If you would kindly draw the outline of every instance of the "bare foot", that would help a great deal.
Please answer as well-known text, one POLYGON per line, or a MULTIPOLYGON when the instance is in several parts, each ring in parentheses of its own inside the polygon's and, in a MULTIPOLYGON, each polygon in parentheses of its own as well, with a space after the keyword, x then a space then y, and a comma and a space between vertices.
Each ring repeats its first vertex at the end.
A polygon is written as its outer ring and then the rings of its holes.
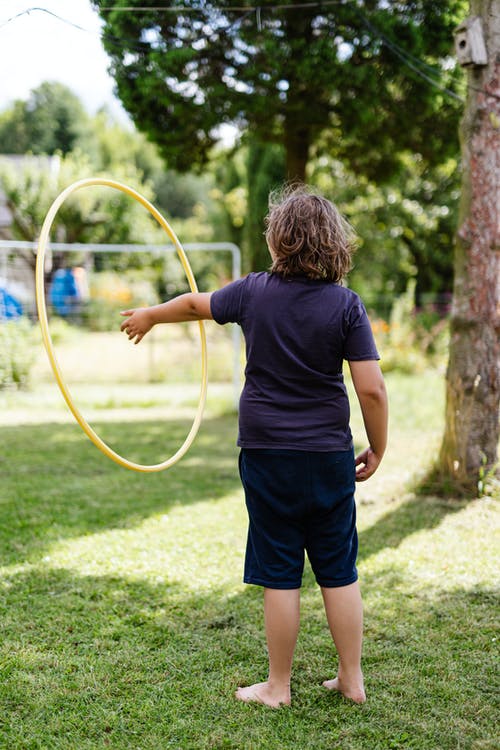
POLYGON ((244 702, 256 702, 274 708, 278 708, 282 705, 291 705, 290 686, 280 687, 271 687, 268 682, 262 682, 246 687, 239 687, 235 694, 236 698, 244 702))
POLYGON ((351 684, 345 683, 338 677, 334 678, 334 679, 322 682, 323 686, 328 689, 340 692, 345 697, 360 705, 366 701, 366 697, 362 677, 360 681, 351 684))

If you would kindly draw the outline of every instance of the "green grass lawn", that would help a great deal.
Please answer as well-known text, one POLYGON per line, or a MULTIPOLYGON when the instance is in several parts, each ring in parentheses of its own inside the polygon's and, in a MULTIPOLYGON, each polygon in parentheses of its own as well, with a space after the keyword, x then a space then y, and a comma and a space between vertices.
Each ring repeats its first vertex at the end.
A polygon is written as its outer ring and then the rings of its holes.
MULTIPOLYGON (((467 502, 422 495, 413 491, 435 455, 442 428, 443 376, 432 372, 417 377, 387 376, 391 407, 391 443, 382 467, 357 493, 360 545, 359 570, 365 604, 364 670, 369 701, 358 707, 320 688, 322 680, 335 675, 335 653, 328 634, 319 592, 308 569, 304 578, 302 623, 294 668, 292 707, 276 710, 241 703, 232 698, 236 686, 265 678, 267 662, 262 624, 261 589, 241 584, 247 520, 237 472, 236 423, 230 386, 210 386, 207 414, 194 445, 182 461, 166 472, 146 475, 125 470, 104 457, 79 430, 52 384, 21 394, 0 394, 0 619, 0 747, 8 750, 112 748, 116 750, 147 750, 228 748, 232 750, 372 750, 414 748, 420 750, 495 750, 500 743, 495 714, 498 691, 496 680, 495 577, 498 567, 495 500, 489 496, 467 502)), ((115 388, 82 386, 78 401, 97 430, 117 450, 132 459, 153 464, 177 450, 189 428, 197 398, 196 386, 146 384, 136 388, 122 384, 115 388)), ((364 445, 359 412, 352 408, 356 445, 364 445)))

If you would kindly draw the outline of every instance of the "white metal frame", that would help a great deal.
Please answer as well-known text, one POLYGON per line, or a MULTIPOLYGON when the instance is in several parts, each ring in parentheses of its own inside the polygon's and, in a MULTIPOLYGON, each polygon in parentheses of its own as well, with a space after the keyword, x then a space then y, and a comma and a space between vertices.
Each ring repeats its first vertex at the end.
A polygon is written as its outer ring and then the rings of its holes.
MULTIPOLYGON (((175 246, 168 244, 127 244, 83 243, 67 243, 51 242, 48 248, 54 252, 100 252, 123 253, 152 252, 158 255, 165 253, 176 254, 175 246)), ((241 250, 236 244, 229 242, 221 242, 219 243, 187 243, 182 245, 186 252, 201 252, 206 251, 227 252, 231 253, 232 261, 232 280, 237 280, 241 275, 241 250)), ((237 405, 241 386, 241 368, 240 363, 241 341, 241 328, 233 323, 232 328, 233 358, 233 388, 235 401, 237 405)), ((37 242, 10 240, 0 240, 0 253, 16 250, 30 250, 37 252, 37 242)), ((2 267, 0 263, 0 276, 2 267)))

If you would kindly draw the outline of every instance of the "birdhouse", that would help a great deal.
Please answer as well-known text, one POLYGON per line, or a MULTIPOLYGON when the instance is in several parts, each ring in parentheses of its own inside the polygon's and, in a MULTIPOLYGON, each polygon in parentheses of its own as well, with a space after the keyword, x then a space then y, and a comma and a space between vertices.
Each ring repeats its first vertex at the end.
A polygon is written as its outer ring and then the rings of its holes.
POLYGON ((469 17, 455 31, 455 49, 457 58, 460 65, 464 67, 473 66, 482 66, 487 65, 488 60, 481 21, 480 17, 469 17))

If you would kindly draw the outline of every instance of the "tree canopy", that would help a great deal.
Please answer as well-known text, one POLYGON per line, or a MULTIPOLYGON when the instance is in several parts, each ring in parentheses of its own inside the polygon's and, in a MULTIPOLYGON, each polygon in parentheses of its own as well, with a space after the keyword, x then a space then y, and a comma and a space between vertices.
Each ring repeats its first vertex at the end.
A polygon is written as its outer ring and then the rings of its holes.
POLYGON ((110 57, 118 95, 138 128, 155 142, 171 167, 183 170, 206 163, 221 125, 231 123, 263 143, 280 143, 285 149, 286 176, 290 179, 304 179, 306 166, 313 152, 326 151, 357 171, 380 181, 399 170, 400 154, 406 150, 417 152, 431 165, 457 151, 457 127, 460 103, 441 88, 456 89, 459 75, 449 63, 453 30, 465 5, 463 0, 402 0, 396 4, 376 0, 323 4, 285 4, 281 9, 275 0, 264 0, 258 8, 246 0, 237 5, 227 1, 173 0, 165 11, 142 8, 140 0, 91 0, 104 21, 103 42, 110 57))
POLYGON ((53 154, 57 151, 65 155, 73 150, 88 126, 88 116, 79 98, 64 84, 46 81, 31 91, 28 100, 18 100, 8 109, 0 115, 0 141, 2 153, 19 154, 30 152, 37 155, 44 154, 53 154))

